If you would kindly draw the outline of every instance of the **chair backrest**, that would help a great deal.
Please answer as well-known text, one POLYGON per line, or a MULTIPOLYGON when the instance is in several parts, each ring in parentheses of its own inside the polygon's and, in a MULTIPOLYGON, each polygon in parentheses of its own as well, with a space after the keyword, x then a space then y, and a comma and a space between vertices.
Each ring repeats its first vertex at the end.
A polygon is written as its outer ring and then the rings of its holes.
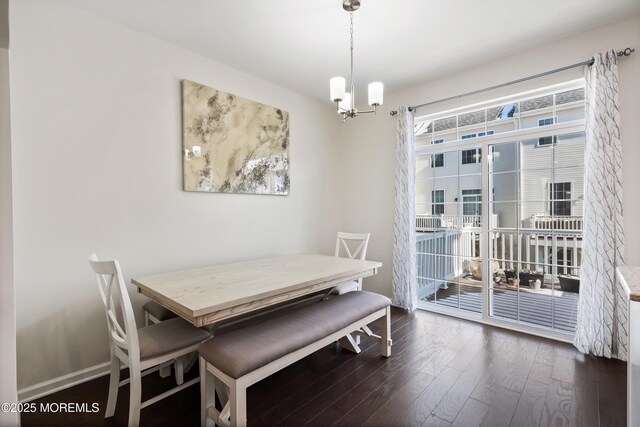
POLYGON ((337 257, 341 256, 341 249, 347 258, 365 260, 367 249, 370 233, 352 233, 338 232, 336 241, 335 256, 337 257))
POLYGON ((124 281, 118 260, 100 261, 95 253, 89 256, 89 262, 93 271, 96 275, 99 290, 105 309, 111 342, 113 346, 112 351, 119 349, 130 359, 135 358, 139 359, 139 347, 137 330, 132 305, 124 281), (116 314, 118 305, 121 309, 122 323, 116 314))

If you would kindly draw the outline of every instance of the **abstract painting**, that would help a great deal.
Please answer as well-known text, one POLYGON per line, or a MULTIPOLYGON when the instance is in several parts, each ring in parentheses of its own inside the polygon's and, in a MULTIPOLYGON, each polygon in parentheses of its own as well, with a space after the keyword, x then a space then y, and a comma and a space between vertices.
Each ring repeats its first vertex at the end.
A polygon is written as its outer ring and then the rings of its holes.
POLYGON ((182 81, 183 100, 184 191, 287 195, 289 191, 289 115, 286 111, 259 103, 187 80, 182 81))

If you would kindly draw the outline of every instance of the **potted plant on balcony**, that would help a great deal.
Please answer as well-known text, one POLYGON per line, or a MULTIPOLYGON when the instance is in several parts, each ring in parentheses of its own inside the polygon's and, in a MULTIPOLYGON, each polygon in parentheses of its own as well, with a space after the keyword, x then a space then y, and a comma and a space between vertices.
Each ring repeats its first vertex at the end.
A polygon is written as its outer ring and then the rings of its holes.
POLYGON ((499 286, 505 276, 504 270, 498 269, 494 271, 493 276, 494 283, 499 286))
POLYGON ((505 278, 508 280, 512 278, 516 278, 518 273, 518 269, 517 265, 514 264, 512 268, 506 269, 504 270, 505 278))
POLYGON ((510 286, 517 287, 519 283, 519 268, 517 264, 514 264, 512 268, 510 269, 505 270, 505 276, 507 279, 507 281, 510 286))
POLYGON ((532 281, 534 282, 537 280, 539 280, 541 284, 544 282, 544 271, 540 271, 524 269, 519 273, 519 278, 521 282, 528 284, 532 281))
POLYGON ((579 293, 580 279, 578 276, 568 275, 557 275, 560 283, 560 287, 562 291, 577 293, 579 293))

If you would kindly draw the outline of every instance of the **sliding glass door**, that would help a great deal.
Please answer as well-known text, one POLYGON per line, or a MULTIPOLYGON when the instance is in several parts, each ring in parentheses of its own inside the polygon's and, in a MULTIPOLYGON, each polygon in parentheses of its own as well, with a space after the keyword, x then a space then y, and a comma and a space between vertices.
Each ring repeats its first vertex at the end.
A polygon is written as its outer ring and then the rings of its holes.
POLYGON ((559 90, 514 100, 421 118, 416 127, 416 252, 419 307, 493 322, 523 330, 535 330, 551 334, 572 334, 576 324, 582 244, 582 199, 584 168, 584 88, 563 86, 559 90))
POLYGON ((488 232, 489 258, 493 273, 490 282, 490 316, 564 332, 574 333, 576 323, 582 243, 582 207, 584 132, 579 132, 489 145, 490 161, 488 174, 491 193, 488 210, 501 221, 490 223, 488 232))

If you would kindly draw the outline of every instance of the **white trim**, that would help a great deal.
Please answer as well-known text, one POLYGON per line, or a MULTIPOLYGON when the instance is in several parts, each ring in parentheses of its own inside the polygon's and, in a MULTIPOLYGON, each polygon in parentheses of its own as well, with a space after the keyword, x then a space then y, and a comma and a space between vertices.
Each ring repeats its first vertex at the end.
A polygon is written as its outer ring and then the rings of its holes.
POLYGON ((109 374, 110 362, 106 362, 74 372, 18 390, 18 398, 19 402, 28 402, 39 398, 74 386, 109 374))

